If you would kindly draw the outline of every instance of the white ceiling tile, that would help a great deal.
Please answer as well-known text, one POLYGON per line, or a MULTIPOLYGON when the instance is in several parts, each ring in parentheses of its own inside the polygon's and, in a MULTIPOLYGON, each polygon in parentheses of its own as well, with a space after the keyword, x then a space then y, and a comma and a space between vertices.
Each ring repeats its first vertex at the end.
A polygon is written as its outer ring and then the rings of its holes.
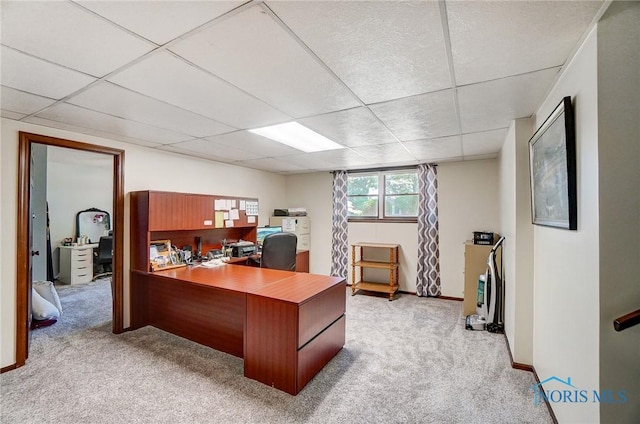
POLYGON ((145 41, 69 2, 53 1, 2 1, 2 43, 22 51, 95 76, 103 76, 153 49, 154 45, 145 41))
POLYGON ((60 99, 97 80, 96 78, 87 75, 25 54, 2 45, 1 52, 1 77, 3 85, 27 92, 55 99, 60 99))
POLYGON ((111 1, 83 1, 77 2, 82 6, 116 23, 157 44, 161 45, 223 14, 244 3, 244 1, 217 1, 191 1, 187 3, 182 1, 129 1, 125 2, 111 1))
POLYGON ((264 157, 274 157, 290 155, 302 152, 299 150, 247 131, 237 131, 232 133, 224 134, 206 138, 208 140, 223 145, 235 148, 241 150, 248 151, 264 157))
POLYGON ((473 83, 563 65, 568 56, 587 28, 592 19, 604 2, 601 1, 451 1, 446 3, 451 39, 454 66, 458 85, 473 83))
POLYGON ((108 139, 120 141, 141 146, 150 147, 160 146, 160 144, 148 141, 125 136, 93 128, 89 128, 78 125, 63 122, 53 121, 48 119, 40 118, 36 116, 31 116, 23 121, 27 122, 53 128, 71 131, 76 133, 85 134, 108 139))
POLYGON ((23 118, 27 115, 11 111, 3 110, 5 109, 0 109, 0 117, 15 120, 19 120, 23 118))
POLYGON ((553 82, 559 69, 554 68, 527 74, 475 84, 458 88, 458 92, 462 129, 463 133, 467 133, 490 130, 509 127, 511 120, 531 116, 553 82))
POLYGON ((265 156, 249 151, 240 149, 205 139, 198 139, 179 143, 171 145, 171 149, 176 149, 198 153, 200 153, 211 159, 229 162, 229 161, 246 160, 262 158, 265 156))
POLYGON ((342 145, 349 147, 390 143, 398 142, 392 134, 376 117, 367 107, 361 107, 342 111, 315 116, 298 120, 298 122, 324 136, 342 145))
POLYGON ((386 162, 391 163, 416 160, 416 157, 411 153, 400 143, 396 141, 396 143, 371 146, 362 146, 353 148, 354 151, 360 155, 371 161, 382 163, 386 162))
POLYGON ((463 134, 462 139, 463 153, 465 157, 489 154, 496 154, 500 151, 508 133, 508 128, 491 131, 487 131, 475 133, 463 134))
POLYGON ((342 169, 349 169, 353 167, 366 165, 367 166, 371 164, 371 160, 359 154, 353 149, 341 149, 318 152, 309 153, 302 155, 296 155, 288 156, 281 159, 290 161, 299 166, 304 166, 313 169, 327 169, 331 170, 342 169))
POLYGON ((272 158, 264 158, 262 159, 251 160, 236 162, 235 164, 256 169, 273 172, 290 173, 295 172, 308 171, 308 168, 301 167, 297 166, 290 162, 285 161, 272 158))
POLYGON ((28 115, 38 111, 54 103, 56 101, 51 99, 16 90, 5 86, 1 86, 0 101, 2 110, 12 111, 28 115))
POLYGON ((291 164, 304 169, 324 169, 328 167, 333 167, 334 169, 336 165, 326 161, 316 156, 311 156, 312 154, 303 153, 299 153, 294 155, 278 158, 278 160, 285 161, 291 164))
POLYGON ((79 126, 81 127, 98 129, 105 132, 148 141, 155 143, 163 144, 174 143, 187 140, 193 138, 186 135, 176 133, 163 129, 140 123, 135 122, 93 111, 76 106, 64 103, 60 103, 37 114, 37 117, 79 126))
POLYGON ((178 147, 181 145, 177 144, 178 145, 162 145, 157 147, 157 150, 165 151, 180 154, 182 155, 205 160, 210 160, 225 163, 234 162, 230 160, 219 156, 218 156, 201 151, 189 150, 178 147))
POLYGON ((191 111, 237 128, 254 128, 292 120, 289 116, 254 98, 218 78, 192 66, 168 53, 161 53, 152 56, 113 76, 109 80, 125 87, 191 111))
POLYGON ((418 140, 403 143, 419 161, 434 161, 449 157, 462 157, 462 144, 460 135, 424 140, 418 140))
POLYGON ((339 2, 317 1, 267 1, 268 6, 367 104, 428 92, 451 87, 451 83, 438 2, 430 1, 397 2, 385 1, 345 1, 339 2))
POLYGON ((401 141, 407 141, 439 137, 452 135, 460 132, 455 106, 453 90, 445 90, 439 92, 410 97, 379 104, 371 105, 370 108, 401 141))
POLYGON ((107 82, 100 82, 79 94, 67 100, 67 103, 78 105, 89 109, 167 129, 196 137, 204 137, 233 131, 234 128, 205 117, 148 97, 107 82))
POLYGON ((354 107, 360 104, 352 94, 296 42, 284 29, 259 7, 255 6, 220 22, 210 28, 182 40, 171 47, 172 51, 292 116, 299 117, 354 107))

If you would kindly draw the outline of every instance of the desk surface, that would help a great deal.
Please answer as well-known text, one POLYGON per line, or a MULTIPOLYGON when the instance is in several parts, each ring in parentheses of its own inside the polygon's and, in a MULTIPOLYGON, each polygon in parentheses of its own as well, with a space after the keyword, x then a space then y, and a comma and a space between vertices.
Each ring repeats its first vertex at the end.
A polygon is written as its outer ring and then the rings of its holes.
POLYGON ((240 266, 226 264, 215 268, 195 267, 189 267, 153 272, 153 276, 175 279, 195 284, 262 296, 298 304, 306 302, 318 293, 344 281, 344 278, 269 269, 240 266))

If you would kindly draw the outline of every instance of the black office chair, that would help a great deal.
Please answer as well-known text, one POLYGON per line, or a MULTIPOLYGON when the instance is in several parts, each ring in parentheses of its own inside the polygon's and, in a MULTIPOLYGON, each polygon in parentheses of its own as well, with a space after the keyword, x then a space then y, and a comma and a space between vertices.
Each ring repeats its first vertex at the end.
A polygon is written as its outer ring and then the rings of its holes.
POLYGON ((296 265, 296 256, 297 236, 293 233, 281 232, 267 235, 263 240, 260 264, 261 268, 267 268, 292 271, 295 271, 296 265))
POLYGON ((95 252, 95 262, 94 262, 97 267, 102 267, 102 273, 112 272, 113 239, 113 236, 104 236, 100 237, 97 249, 97 252, 95 252))

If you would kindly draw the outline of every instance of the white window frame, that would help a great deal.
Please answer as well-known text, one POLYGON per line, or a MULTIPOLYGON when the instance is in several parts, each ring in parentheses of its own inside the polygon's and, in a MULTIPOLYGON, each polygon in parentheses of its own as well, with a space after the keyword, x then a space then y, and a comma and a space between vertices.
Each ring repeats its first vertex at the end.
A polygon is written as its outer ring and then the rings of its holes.
MULTIPOLYGON (((385 207, 385 199, 387 196, 385 188, 385 176, 389 175, 410 173, 414 171, 417 175, 417 168, 410 168, 386 169, 349 172, 348 177, 357 176, 365 176, 378 175, 378 212, 377 216, 358 216, 348 215, 348 220, 353 222, 376 221, 401 222, 417 222, 417 210, 415 216, 385 216, 384 205, 385 207)), ((407 193, 411 195, 415 193, 407 193)), ((388 195, 391 196, 398 196, 396 195, 388 195)), ((351 196, 347 195, 349 199, 351 196)), ((415 194, 418 195, 417 191, 415 194)))

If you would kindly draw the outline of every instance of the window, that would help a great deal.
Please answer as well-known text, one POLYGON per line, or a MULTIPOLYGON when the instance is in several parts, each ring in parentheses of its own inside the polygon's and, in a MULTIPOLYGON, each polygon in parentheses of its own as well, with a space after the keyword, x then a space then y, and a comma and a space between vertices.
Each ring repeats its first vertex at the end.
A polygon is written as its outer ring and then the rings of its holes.
POLYGON ((347 190, 348 200, 348 215, 350 219, 404 219, 417 217, 418 207, 418 181, 416 169, 403 169, 399 170, 353 173, 349 173, 347 190))

